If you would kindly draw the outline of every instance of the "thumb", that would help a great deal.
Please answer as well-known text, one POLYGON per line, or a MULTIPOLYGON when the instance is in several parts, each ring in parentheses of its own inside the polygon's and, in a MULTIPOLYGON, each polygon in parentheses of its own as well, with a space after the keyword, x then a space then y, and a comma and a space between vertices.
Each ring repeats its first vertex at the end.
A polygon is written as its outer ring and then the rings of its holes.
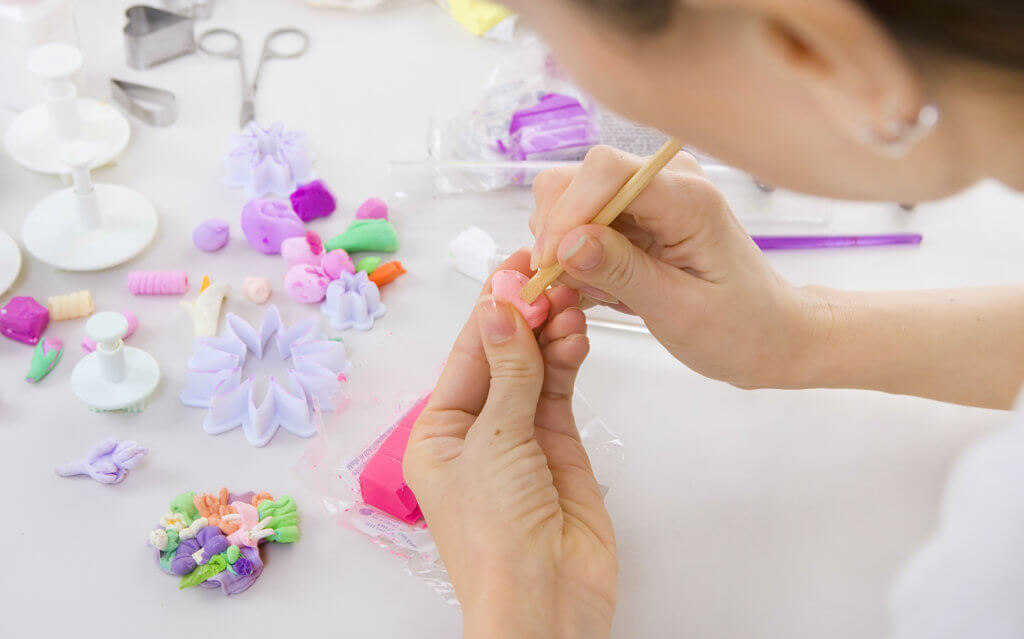
POLYGON ((567 274, 582 284, 613 296, 642 317, 652 315, 664 305, 670 285, 669 278, 678 271, 674 267, 659 260, 629 241, 626 237, 609 227, 598 225, 587 225, 575 229, 566 234, 558 248, 558 260, 567 274))
POLYGON ((543 360, 534 334, 518 311, 509 304, 486 295, 477 305, 477 314, 484 350, 490 369, 491 379, 487 399, 476 423, 493 426, 495 432, 487 433, 488 437, 511 438, 519 440, 532 436, 535 415, 544 377, 543 360))

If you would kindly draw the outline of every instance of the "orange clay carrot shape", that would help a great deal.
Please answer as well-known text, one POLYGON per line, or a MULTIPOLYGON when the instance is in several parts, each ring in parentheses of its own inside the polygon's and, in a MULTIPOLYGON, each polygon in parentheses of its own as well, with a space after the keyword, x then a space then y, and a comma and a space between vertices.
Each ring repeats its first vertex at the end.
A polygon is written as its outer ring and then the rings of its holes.
POLYGON ((201 517, 205 517, 209 525, 216 526, 226 535, 233 533, 239 529, 240 525, 237 521, 224 521, 223 516, 231 514, 236 514, 237 510, 228 504, 229 494, 227 488, 221 488, 218 496, 208 494, 196 495, 193 501, 201 517))
POLYGON ((400 276, 407 272, 399 261, 392 261, 380 265, 368 276, 370 280, 374 282, 379 288, 392 282, 400 276))

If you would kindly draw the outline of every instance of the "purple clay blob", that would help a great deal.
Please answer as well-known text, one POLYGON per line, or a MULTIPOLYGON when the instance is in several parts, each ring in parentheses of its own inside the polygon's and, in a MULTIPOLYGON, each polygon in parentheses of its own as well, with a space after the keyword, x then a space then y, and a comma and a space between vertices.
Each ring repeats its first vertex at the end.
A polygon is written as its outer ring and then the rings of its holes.
POLYGON ((301 185, 289 196, 292 207, 300 219, 305 222, 318 218, 328 216, 336 210, 336 199, 320 179, 307 184, 301 185))
POLYGON ((204 553, 204 562, 209 560, 209 558, 226 550, 230 543, 217 526, 208 526, 199 531, 196 537, 203 549, 204 553))
POLYGON ((285 203, 278 200, 260 198, 249 201, 244 207, 241 216, 241 225, 243 233, 252 248, 264 254, 280 254, 282 241, 291 237, 304 237, 306 232, 301 219, 285 203))
POLYGON ((200 544, 194 537, 181 542, 175 551, 175 555, 171 562, 171 572, 179 577, 188 574, 194 570, 197 565, 192 555, 201 548, 200 544))
POLYGON ((215 252, 224 248, 230 240, 230 227, 227 221, 220 219, 210 219, 201 223, 194 229, 192 237, 194 243, 197 248, 205 252, 215 252))

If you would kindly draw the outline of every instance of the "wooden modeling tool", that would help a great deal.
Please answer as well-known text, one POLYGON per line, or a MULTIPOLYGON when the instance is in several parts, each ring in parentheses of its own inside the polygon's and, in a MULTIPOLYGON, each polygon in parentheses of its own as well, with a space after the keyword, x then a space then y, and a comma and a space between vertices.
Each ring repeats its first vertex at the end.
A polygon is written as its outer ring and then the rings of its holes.
MULTIPOLYGON (((615 195, 589 223, 607 226, 611 224, 636 198, 650 183, 653 179, 678 153, 682 148, 682 144, 674 139, 669 139, 620 189, 615 195)), ((552 265, 538 270, 521 290, 519 294, 524 301, 531 304, 551 285, 555 282, 564 271, 560 264, 556 263, 552 265)))

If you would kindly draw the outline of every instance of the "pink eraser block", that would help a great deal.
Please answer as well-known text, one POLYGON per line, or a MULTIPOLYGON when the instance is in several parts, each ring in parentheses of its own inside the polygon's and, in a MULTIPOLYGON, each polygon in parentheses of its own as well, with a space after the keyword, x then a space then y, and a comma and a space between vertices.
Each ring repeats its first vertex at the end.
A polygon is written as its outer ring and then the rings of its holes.
POLYGON ((413 425, 423 411, 429 399, 429 393, 400 419, 389 436, 369 461, 360 475, 360 489, 363 501, 407 523, 416 523, 422 516, 416 498, 404 480, 402 464, 413 425))
POLYGON ((520 272, 512 270, 501 270, 494 273, 491 280, 492 295, 512 305, 521 313, 528 325, 532 328, 537 328, 547 319, 550 309, 550 302, 545 295, 541 294, 533 304, 529 304, 519 296, 521 290, 527 283, 529 278, 520 272))
POLYGON ((370 198, 363 203, 357 210, 356 215, 356 219, 389 219, 389 212, 387 204, 379 198, 370 198))

